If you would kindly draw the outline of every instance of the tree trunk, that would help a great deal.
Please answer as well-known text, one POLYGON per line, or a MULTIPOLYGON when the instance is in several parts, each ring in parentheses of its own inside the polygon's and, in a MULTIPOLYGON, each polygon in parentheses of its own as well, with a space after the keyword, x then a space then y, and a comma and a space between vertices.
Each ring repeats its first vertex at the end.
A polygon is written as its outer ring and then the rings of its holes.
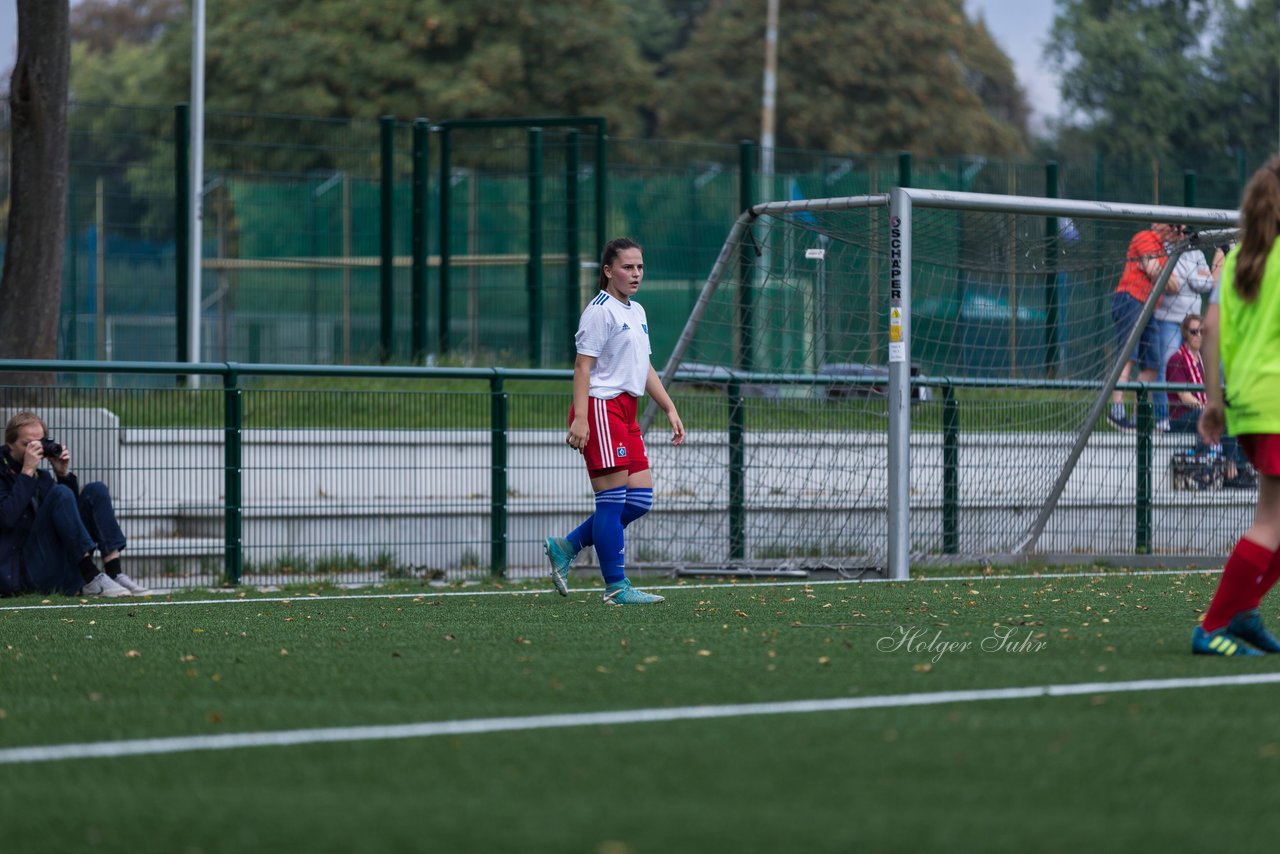
MULTIPOLYGON (((10 85, 11 138, 11 179, 9 221, 0 296, 0 358, 51 359, 57 356, 66 220, 68 161, 67 109, 69 65, 69 0, 17 0, 18 50, 10 85)), ((0 374, 0 385, 51 385, 54 377, 48 372, 0 374)))

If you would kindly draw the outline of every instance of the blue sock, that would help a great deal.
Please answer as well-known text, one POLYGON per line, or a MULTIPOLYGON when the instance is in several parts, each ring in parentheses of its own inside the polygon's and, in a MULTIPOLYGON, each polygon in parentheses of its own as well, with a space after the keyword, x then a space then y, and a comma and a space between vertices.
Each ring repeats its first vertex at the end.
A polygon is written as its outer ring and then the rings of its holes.
POLYGON ((653 501, 653 488, 628 488, 622 515, 622 523, 624 528, 648 512, 651 508, 653 501))
POLYGON ((591 546, 594 542, 592 535, 592 529, 594 522, 594 514, 586 518, 582 524, 566 535, 566 539, 569 541, 576 551, 580 551, 584 548, 591 546))
MULTIPOLYGON (((653 496, 653 488, 628 488, 621 518, 624 529, 632 522, 649 512, 652 506, 653 496)), ((594 544, 592 530, 594 519, 594 514, 566 536, 577 552, 594 544)))
POLYGON ((606 583, 615 583, 625 578, 625 543, 621 518, 627 491, 625 485, 595 493, 596 509, 592 519, 592 535, 602 574, 606 583))

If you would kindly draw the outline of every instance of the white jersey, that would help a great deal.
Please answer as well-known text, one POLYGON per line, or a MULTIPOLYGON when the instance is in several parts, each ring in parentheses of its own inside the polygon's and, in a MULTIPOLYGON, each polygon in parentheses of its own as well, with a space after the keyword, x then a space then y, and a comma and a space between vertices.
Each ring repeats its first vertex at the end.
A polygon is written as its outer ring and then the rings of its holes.
POLYGON ((1214 280, 1201 252, 1195 249, 1189 249, 1179 257, 1172 276, 1173 280, 1180 286, 1177 294, 1163 294, 1154 311, 1154 317, 1159 320, 1180 323, 1190 312, 1199 313, 1201 296, 1213 290, 1214 280))
POLYGON ((645 311, 637 301, 625 303, 602 290, 583 311, 575 338, 576 351, 581 354, 596 357, 596 362, 590 374, 589 396, 602 399, 611 399, 624 392, 635 397, 643 396, 650 368, 651 349, 645 311))

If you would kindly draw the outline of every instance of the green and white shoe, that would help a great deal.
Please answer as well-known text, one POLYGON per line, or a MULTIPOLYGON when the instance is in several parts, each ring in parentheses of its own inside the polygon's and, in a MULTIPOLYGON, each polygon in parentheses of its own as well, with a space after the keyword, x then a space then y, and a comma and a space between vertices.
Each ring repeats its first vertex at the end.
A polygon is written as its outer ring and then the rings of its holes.
POLYGON ((565 538, 557 537, 547 537, 544 542, 544 552, 548 557, 551 563, 550 576, 557 591, 563 596, 568 596, 568 578, 569 570, 577 554, 571 543, 565 538))
POLYGON ((1202 626, 1196 626, 1193 632, 1191 647, 1193 654, 1202 655, 1213 655, 1227 657, 1236 657, 1260 656, 1265 654, 1250 646, 1237 636, 1232 635, 1226 627, 1218 629, 1212 632, 1206 632, 1202 626))
POLYGON ((647 593, 633 587, 630 581, 625 578, 620 582, 606 586, 606 591, 602 599, 606 604, 623 605, 643 605, 660 603, 665 601, 663 596, 647 593))

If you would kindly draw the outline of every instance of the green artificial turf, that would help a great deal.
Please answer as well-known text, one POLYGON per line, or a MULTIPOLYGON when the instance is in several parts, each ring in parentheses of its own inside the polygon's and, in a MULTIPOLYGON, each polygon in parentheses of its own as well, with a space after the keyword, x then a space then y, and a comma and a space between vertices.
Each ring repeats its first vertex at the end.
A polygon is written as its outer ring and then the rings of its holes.
MULTIPOLYGON (((588 851, 1157 851, 1262 846, 1278 822, 1234 781, 1252 781, 1259 799, 1280 772, 1279 687, 1262 685, 904 706, 844 711, 535 730, 0 765, 0 807, 6 851, 588 851)), ((60 743, 487 718, 1274 672, 1277 659, 1225 660, 1189 656, 1188 635, 1217 582, 1214 575, 1117 573, 1092 577, 930 579, 904 583, 680 585, 660 607, 612 608, 589 586, 565 599, 550 592, 509 596, 510 587, 413 591, 413 595, 298 596, 288 601, 192 593, 171 604, 0 610, 0 749, 60 743)))

